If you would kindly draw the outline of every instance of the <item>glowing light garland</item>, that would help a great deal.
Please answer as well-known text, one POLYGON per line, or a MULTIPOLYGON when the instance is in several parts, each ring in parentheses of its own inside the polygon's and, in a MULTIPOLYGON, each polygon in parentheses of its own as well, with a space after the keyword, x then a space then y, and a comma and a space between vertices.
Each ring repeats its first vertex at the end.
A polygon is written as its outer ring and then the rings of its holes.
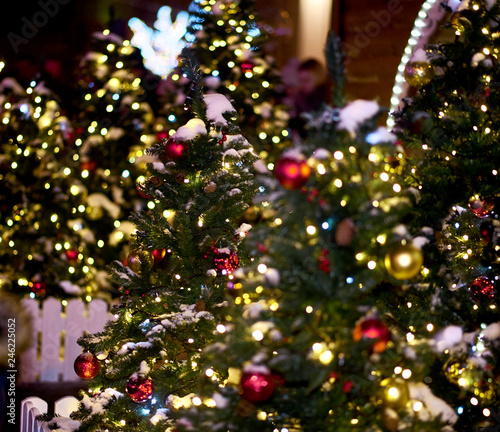
POLYGON ((189 14, 184 11, 178 12, 175 22, 171 22, 171 6, 163 6, 158 10, 157 19, 154 24, 154 28, 151 28, 138 18, 131 18, 128 23, 134 34, 131 40, 131 44, 140 50, 143 57, 145 67, 155 74, 165 78, 178 64, 178 57, 182 49, 187 43, 183 41, 183 37, 186 33, 189 20, 189 14))
MULTIPOLYGON (((406 82, 404 76, 404 72, 406 64, 410 59, 413 52, 418 49, 424 47, 430 36, 435 30, 437 23, 441 20, 444 15, 445 11, 441 6, 439 1, 435 0, 426 0, 423 4, 414 23, 411 35, 405 48, 404 53, 399 64, 392 95, 390 100, 391 106, 391 112, 395 111, 398 107, 402 98, 404 97, 408 90, 409 86, 406 82)), ((392 128, 394 125, 393 117, 389 116, 386 123, 388 128, 392 128)))

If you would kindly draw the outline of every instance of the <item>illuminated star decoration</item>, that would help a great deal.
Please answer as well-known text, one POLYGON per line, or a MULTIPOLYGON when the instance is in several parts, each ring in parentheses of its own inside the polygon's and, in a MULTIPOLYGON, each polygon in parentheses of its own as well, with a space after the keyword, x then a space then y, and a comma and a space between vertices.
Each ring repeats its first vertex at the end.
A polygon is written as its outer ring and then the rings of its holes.
POLYGON ((144 22, 137 18, 131 18, 128 23, 134 34, 131 40, 131 44, 140 50, 144 60, 144 66, 153 73, 164 78, 178 65, 178 57, 182 49, 187 44, 183 41, 183 37, 186 32, 189 19, 189 14, 184 11, 178 12, 175 23, 172 23, 171 16, 171 7, 167 6, 163 6, 158 10, 157 19, 154 24, 154 29, 147 26, 144 22))

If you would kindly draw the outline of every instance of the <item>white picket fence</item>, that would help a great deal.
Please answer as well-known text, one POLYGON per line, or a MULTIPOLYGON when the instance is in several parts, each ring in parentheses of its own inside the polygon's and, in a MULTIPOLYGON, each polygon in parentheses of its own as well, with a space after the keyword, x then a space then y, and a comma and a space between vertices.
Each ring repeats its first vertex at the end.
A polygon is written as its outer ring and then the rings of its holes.
MULTIPOLYGON (((21 403, 20 432, 50 432, 49 425, 36 419, 38 415, 48 413, 48 403, 39 397, 30 397, 25 399, 21 403)), ((68 418, 71 412, 75 411, 78 407, 78 400, 72 396, 68 396, 60 399, 55 402, 54 413, 64 418, 68 418)))
MULTIPOLYGON (((22 355, 18 372, 18 384, 27 385, 34 383, 75 382, 85 382, 74 373, 74 360, 83 351, 76 341, 86 332, 93 334, 103 330, 105 323, 113 318, 110 312, 110 305, 103 300, 95 299, 87 304, 80 300, 76 299, 69 300, 66 306, 62 305, 61 301, 50 297, 41 303, 33 299, 22 299, 24 309, 32 315, 32 342, 30 346, 22 355)), ((49 412, 48 402, 40 398, 32 396, 21 401, 20 432, 50 432, 48 424, 37 420, 37 416, 49 412)), ((73 396, 67 396, 57 400, 50 410, 63 418, 68 418, 70 414, 78 408, 78 400, 73 396)))
POLYGON ((77 343, 78 338, 82 336, 84 332, 95 333, 103 330, 105 322, 113 318, 109 310, 109 303, 96 298, 87 304, 80 300, 74 299, 69 300, 65 308, 60 301, 54 298, 49 298, 41 303, 33 299, 22 300, 24 308, 31 313, 33 321, 32 345, 22 354, 18 379, 20 383, 77 381, 81 379, 74 373, 74 362, 77 356, 82 353, 82 348, 77 343))

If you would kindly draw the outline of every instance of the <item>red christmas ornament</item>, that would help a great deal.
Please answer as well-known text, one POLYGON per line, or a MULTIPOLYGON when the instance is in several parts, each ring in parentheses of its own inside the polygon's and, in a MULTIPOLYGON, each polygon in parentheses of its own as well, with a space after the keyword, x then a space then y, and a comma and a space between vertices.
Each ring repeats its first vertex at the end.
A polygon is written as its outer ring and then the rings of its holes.
POLYGON ((157 138, 159 142, 161 142, 165 139, 168 139, 169 137, 169 135, 167 131, 160 131, 156 133, 157 138))
POLYGON ((483 221, 480 226, 480 232, 481 236, 483 239, 485 244, 489 243, 492 239, 493 231, 494 233, 494 228, 491 222, 487 221, 483 221))
POLYGON ((162 249, 154 250, 152 251, 152 255, 154 259, 154 264, 156 264, 163 260, 166 254, 166 249, 164 248, 160 248, 162 249))
POLYGON ((371 348, 373 352, 379 353, 384 351, 388 342, 390 339, 390 332, 383 322, 376 318, 364 318, 355 325, 353 332, 353 340, 358 341, 365 338, 374 340, 374 343, 371 348))
POLYGON ((137 403, 141 403, 146 401, 151 398, 153 391, 153 381, 149 378, 141 378, 138 374, 134 373, 129 379, 126 386, 126 391, 129 396, 133 401, 137 403))
POLYGON ((328 251, 327 249, 323 249, 318 257, 318 260, 319 270, 329 274, 331 269, 330 268, 330 261, 328 257, 328 251))
POLYGON ((492 212, 494 208, 494 202, 492 198, 482 198, 480 199, 476 198, 469 201, 469 206, 472 212, 479 218, 484 218, 488 216, 492 212))
POLYGON ((257 249, 259 252, 266 253, 269 251, 267 247, 268 246, 266 246, 262 243, 258 243, 257 245, 257 249))
POLYGON ((72 250, 67 250, 66 252, 66 256, 69 262, 70 261, 76 261, 78 257, 78 251, 72 250))
POLYGON ((42 281, 29 281, 29 286, 32 292, 35 296, 40 297, 46 294, 46 283, 42 281))
POLYGON ((166 141, 165 146, 165 153, 168 158, 173 160, 177 160, 183 157, 186 149, 186 144, 183 142, 177 142, 174 138, 170 138, 166 141))
POLYGON ((270 374, 255 372, 247 372, 242 374, 240 383, 242 399, 252 402, 261 402, 267 400, 274 394, 275 388, 275 377, 270 374))
POLYGON ((214 268, 221 274, 225 275, 231 273, 238 268, 239 264, 239 259, 236 253, 232 253, 225 249, 220 249, 214 248, 213 251, 214 255, 213 262, 214 268))
POLYGON ((254 63, 248 60, 246 61, 241 63, 241 69, 244 74, 248 72, 253 72, 254 64, 254 63))
POLYGON ((100 362, 94 354, 89 352, 84 352, 75 359, 74 366, 75 373, 82 379, 91 379, 95 377, 99 373, 101 366, 100 362))
POLYGON ((136 189, 138 193, 141 197, 145 199, 149 199, 151 198, 148 194, 144 192, 141 185, 139 184, 137 184, 136 189))
POLYGON ((307 181, 310 175, 311 170, 305 161, 285 156, 280 159, 275 165, 274 174, 277 179, 285 189, 292 190, 301 188, 307 181))
POLYGON ((343 392, 346 393, 350 392, 352 390, 353 386, 353 382, 349 380, 347 380, 343 385, 343 392))
POLYGON ((471 298, 476 301, 482 301, 486 299, 493 299, 494 297, 495 287, 494 282, 490 279, 484 276, 480 276, 474 280, 468 288, 471 298))
POLYGON ((319 193, 317 189, 315 188, 313 188, 309 193, 307 199, 307 200, 309 203, 313 202, 313 200, 317 197, 319 193))
POLYGON ((82 162, 80 163, 80 167, 81 171, 85 171, 86 170, 93 174, 94 173, 96 172, 97 165, 96 161, 90 160, 88 161, 82 162))

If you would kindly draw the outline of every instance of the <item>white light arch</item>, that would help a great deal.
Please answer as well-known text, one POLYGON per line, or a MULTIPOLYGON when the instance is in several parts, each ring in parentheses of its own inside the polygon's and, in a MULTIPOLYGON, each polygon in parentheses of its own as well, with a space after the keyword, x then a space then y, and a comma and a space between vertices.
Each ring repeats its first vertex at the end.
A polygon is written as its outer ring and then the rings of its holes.
MULTIPOLYGON (((404 74, 405 67, 413 52, 420 48, 424 48, 430 37, 435 31, 438 24, 441 20, 446 12, 441 6, 441 0, 426 0, 419 11, 402 57, 397 72, 390 102, 391 105, 390 112, 396 111, 402 99, 407 93, 410 85, 405 81, 404 74)), ((392 129, 394 122, 393 118, 389 115, 386 123, 388 128, 392 129)))

